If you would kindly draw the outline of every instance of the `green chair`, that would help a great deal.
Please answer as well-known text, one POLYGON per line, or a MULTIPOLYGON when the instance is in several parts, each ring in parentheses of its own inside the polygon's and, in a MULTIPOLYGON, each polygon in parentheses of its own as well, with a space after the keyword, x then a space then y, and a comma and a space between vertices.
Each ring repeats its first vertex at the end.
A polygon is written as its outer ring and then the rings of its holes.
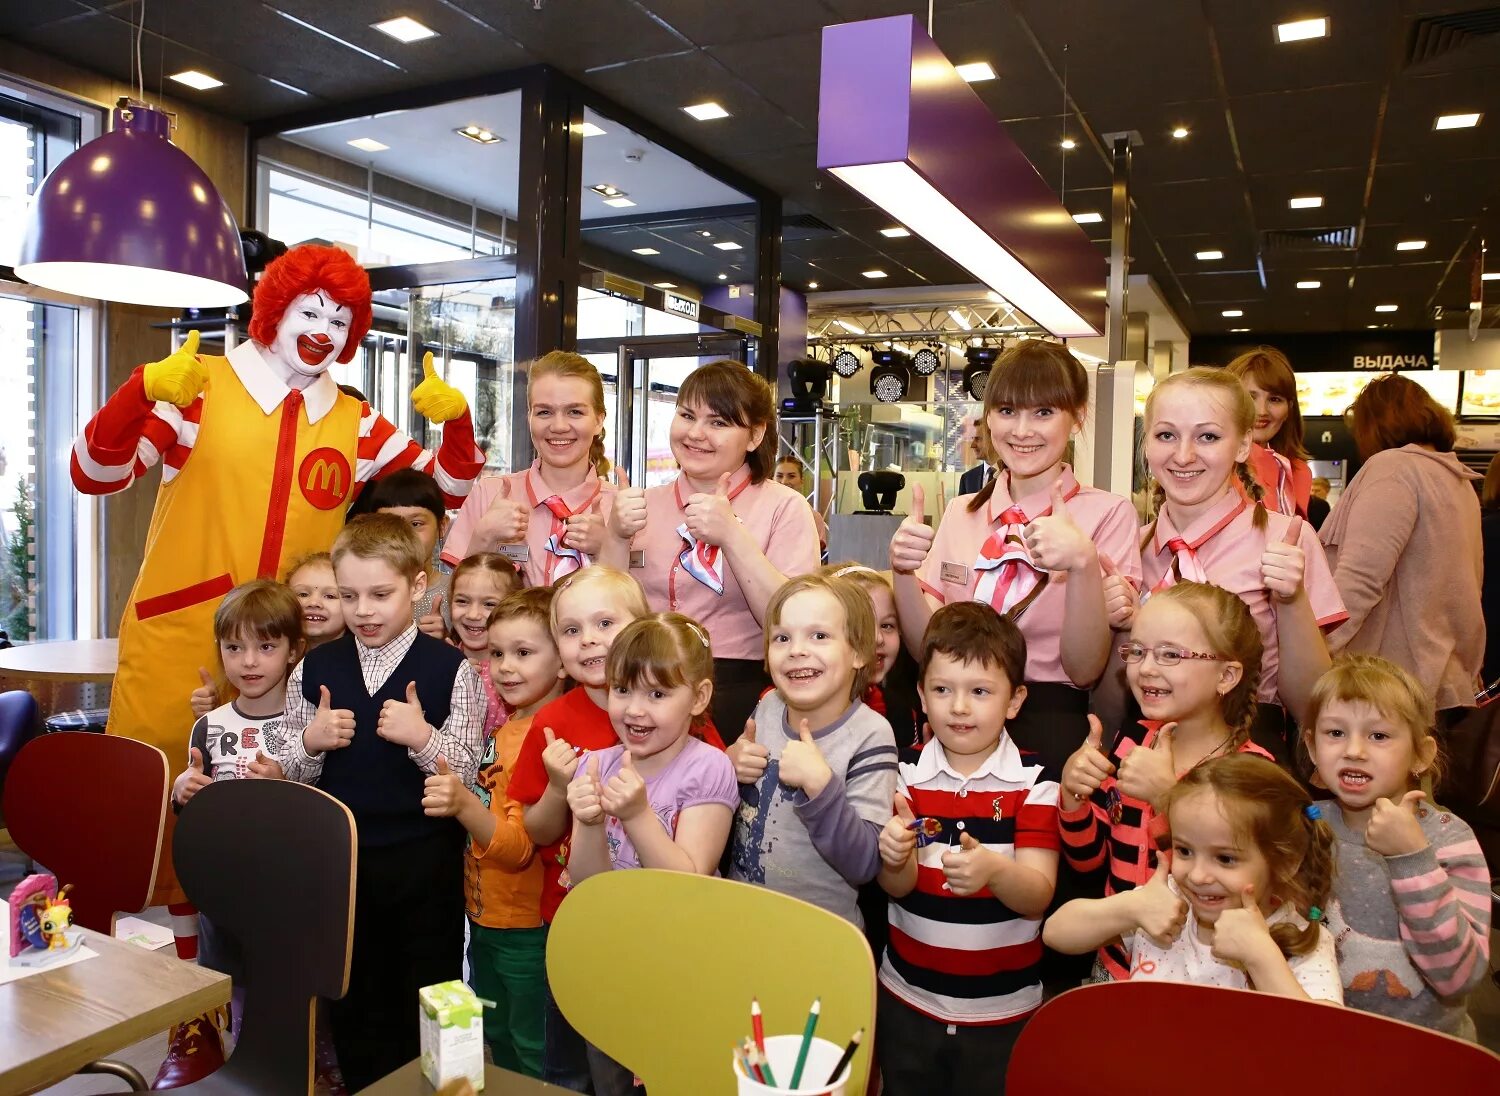
POLYGON ((637 1074, 653 1096, 693 1096, 732 1091, 731 1048, 752 1032, 749 1013, 752 997, 760 1000, 767 1035, 801 1033, 813 998, 822 998, 818 1036, 841 1045, 860 1027, 866 1031, 845 1091, 852 1096, 865 1093, 874 1036, 876 979, 873 957, 862 933, 852 924, 813 905, 758 886, 684 873, 642 869, 602 873, 581 883, 562 904, 550 930, 547 949, 548 980, 559 1007, 583 1037, 637 1074))

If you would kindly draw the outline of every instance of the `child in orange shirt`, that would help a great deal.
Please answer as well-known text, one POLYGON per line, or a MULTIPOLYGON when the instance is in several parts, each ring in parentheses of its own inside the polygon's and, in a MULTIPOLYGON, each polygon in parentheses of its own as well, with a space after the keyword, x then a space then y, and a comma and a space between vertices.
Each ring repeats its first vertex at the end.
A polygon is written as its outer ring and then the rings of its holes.
POLYGON ((465 908, 471 924, 469 954, 472 988, 488 1002, 484 1014, 485 1037, 497 1066, 540 1078, 542 1068, 546 929, 540 913, 543 867, 524 825, 522 806, 508 795, 509 778, 536 711, 561 694, 565 675, 550 629, 552 587, 521 590, 506 596, 488 617, 489 674, 496 693, 513 714, 495 731, 481 760, 476 786, 468 788, 454 773, 440 772, 425 781, 423 807, 428 816, 457 817, 471 836, 465 861, 465 908))

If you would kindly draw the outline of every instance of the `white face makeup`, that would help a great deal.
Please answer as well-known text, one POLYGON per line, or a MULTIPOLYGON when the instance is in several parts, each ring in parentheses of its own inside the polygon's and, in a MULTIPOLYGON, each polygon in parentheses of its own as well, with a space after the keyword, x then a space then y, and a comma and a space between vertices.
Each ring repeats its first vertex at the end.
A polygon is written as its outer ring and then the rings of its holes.
POLYGON ((346 345, 353 310, 338 303, 325 291, 316 290, 294 299, 288 306, 277 329, 276 339, 268 349, 273 358, 291 372, 313 377, 322 373, 336 361, 346 345))

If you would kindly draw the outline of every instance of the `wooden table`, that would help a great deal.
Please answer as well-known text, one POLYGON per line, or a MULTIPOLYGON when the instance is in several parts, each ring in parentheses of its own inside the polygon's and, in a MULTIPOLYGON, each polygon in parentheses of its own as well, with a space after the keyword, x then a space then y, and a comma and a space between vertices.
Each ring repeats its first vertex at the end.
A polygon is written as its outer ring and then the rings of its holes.
POLYGON ((29 1093, 74 1075, 79 1068, 228 1002, 232 983, 226 975, 178 959, 169 951, 150 951, 84 929, 85 944, 99 955, 72 965, 0 986, 0 1093, 29 1093))
POLYGON ((106 639, 67 641, 46 641, 19 645, 0 651, 0 676, 9 688, 25 688, 35 694, 45 716, 74 708, 104 707, 109 699, 106 687, 112 682, 118 663, 118 639, 106 639))
MULTIPOLYGON (((482 1096, 544 1096, 551 1094, 566 1096, 567 1090, 487 1063, 485 1067, 485 1085, 482 1096)), ((433 1096, 436 1090, 427 1081, 421 1072, 420 1061, 415 1060, 360 1092, 360 1096, 433 1096)))

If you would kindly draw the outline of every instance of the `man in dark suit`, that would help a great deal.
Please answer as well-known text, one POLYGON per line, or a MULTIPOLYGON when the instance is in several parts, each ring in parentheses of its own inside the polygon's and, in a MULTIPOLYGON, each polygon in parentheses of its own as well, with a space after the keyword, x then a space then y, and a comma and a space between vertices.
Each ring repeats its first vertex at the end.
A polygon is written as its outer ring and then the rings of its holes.
POLYGON ((976 417, 965 421, 964 444, 965 463, 976 462, 961 475, 958 489, 960 495, 977 493, 995 474, 995 458, 983 417, 976 417))

